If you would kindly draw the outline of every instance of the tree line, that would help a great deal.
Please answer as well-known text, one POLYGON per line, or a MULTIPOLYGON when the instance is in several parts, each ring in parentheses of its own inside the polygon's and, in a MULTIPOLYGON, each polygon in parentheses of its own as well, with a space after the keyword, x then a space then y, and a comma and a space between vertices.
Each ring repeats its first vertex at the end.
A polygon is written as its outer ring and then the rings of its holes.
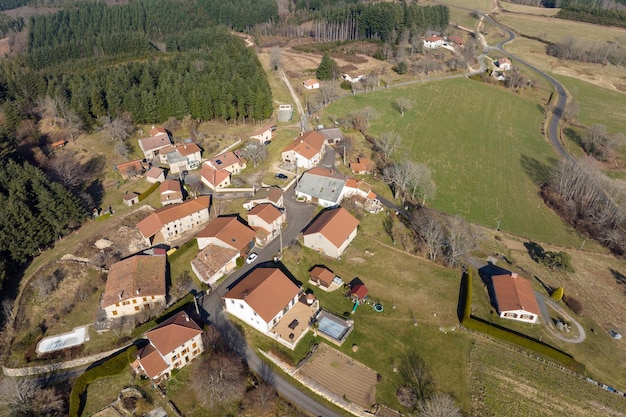
POLYGON ((17 8, 24 6, 28 3, 28 0, 3 0, 0 4, 0 11, 9 10, 17 8))

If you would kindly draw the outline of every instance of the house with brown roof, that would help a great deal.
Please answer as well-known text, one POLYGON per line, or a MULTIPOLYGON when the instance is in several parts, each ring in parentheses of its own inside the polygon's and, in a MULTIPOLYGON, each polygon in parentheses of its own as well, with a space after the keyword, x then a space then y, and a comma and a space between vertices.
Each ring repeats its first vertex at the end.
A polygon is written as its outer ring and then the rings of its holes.
POLYGON ((116 165, 116 169, 122 177, 124 179, 135 177, 144 173, 145 167, 141 160, 134 160, 130 161, 116 165))
POLYGON ((349 166, 353 174, 373 174, 375 170, 375 165, 370 158, 357 158, 355 162, 350 162, 349 166))
POLYGON ((464 41, 462 36, 458 35, 451 35, 447 37, 448 41, 460 47, 461 47, 464 45, 464 41))
POLYGON ((196 236, 198 247, 201 250, 211 244, 226 248, 237 250, 242 256, 248 253, 254 247, 256 232, 242 221, 237 215, 233 216, 220 216, 214 219, 203 229, 196 236))
POLYGON ((275 135, 277 127, 275 124, 270 124, 263 126, 258 129, 252 133, 249 140, 258 141, 261 145, 268 141, 271 141, 272 137, 275 135))
POLYGON ((298 137, 286 147, 282 150, 282 161, 295 164, 298 167, 308 169, 312 168, 320 162, 325 150, 325 137, 317 131, 311 131, 302 134, 298 137))
POLYGON ((343 139, 343 135, 340 128, 322 128, 317 131, 324 136, 326 145, 335 145, 340 143, 343 139))
POLYGON ((208 221, 209 219, 209 212, 210 196, 200 196, 200 197, 177 204, 171 204, 156 210, 137 224, 138 228, 145 240, 150 245, 154 245, 160 243, 167 243, 176 238, 181 234, 208 221))
POLYGON ((537 301, 530 281, 517 275, 516 273, 508 274, 495 275, 491 277, 494 300, 500 317, 502 318, 531 323, 536 323, 540 313, 537 301))
POLYGON ((223 297, 224 304, 227 312, 266 335, 278 324, 281 319, 297 302, 302 289, 278 268, 256 268, 248 275, 233 286, 223 297))
POLYGON ((211 165, 207 161, 202 165, 201 172, 201 181, 209 188, 215 191, 229 186, 231 183, 231 173, 224 169, 217 169, 211 165))
POLYGON ((225 170, 233 174, 238 174, 247 167, 247 161, 234 152, 226 152, 209 159, 206 163, 218 170, 225 170))
POLYGON ((277 207, 282 208, 284 207, 284 191, 280 187, 274 186, 269 187, 265 187, 261 188, 255 190, 254 196, 249 198, 242 206, 247 210, 251 210, 255 206, 259 204, 268 203, 272 204, 277 207))
POLYGON ((263 237, 260 239, 258 235, 256 240, 260 240, 261 244, 267 243, 277 236, 286 220, 285 212, 268 203, 261 204, 258 204, 247 213, 247 218, 249 226, 255 229, 261 229, 263 237))
POLYGON ((131 206, 138 203, 139 201, 139 194, 135 192, 126 192, 124 196, 123 197, 123 203, 128 206, 131 206))
POLYGON ((199 146, 192 142, 178 142, 161 149, 159 152, 159 159, 161 163, 167 165, 171 173, 175 174, 187 170, 194 170, 200 167, 202 161, 201 156, 201 150, 199 146))
POLYGON ((201 250, 191 263, 192 269, 199 280, 212 286, 223 276, 236 269, 236 260, 241 256, 239 250, 213 244, 208 244, 205 248, 201 250))
POLYGON ((184 367, 204 351, 202 339, 202 329, 186 312, 180 312, 146 333, 148 344, 136 352, 136 362, 131 366, 137 371, 144 374, 157 383, 168 378, 173 370, 184 367))
POLYGON ((494 64, 501 70, 505 71, 513 69, 512 68, 512 62, 507 58, 499 58, 494 64))
POLYGON ((159 189, 161 201, 161 205, 175 204, 183 202, 183 194, 181 185, 178 180, 167 179, 159 185, 159 189))
POLYGON ((320 87, 320 82, 316 79, 312 78, 306 80, 302 83, 305 88, 309 90, 315 89, 319 89, 320 87))
POLYGON ((434 35, 432 36, 428 36, 423 38, 423 46, 426 48, 433 49, 437 49, 443 46, 445 42, 445 38, 441 36, 434 35))
POLYGON ((161 127, 155 127, 153 126, 150 132, 150 137, 139 139, 138 143, 140 148, 144 154, 145 158, 148 162, 152 161, 157 154, 158 156, 160 150, 170 145, 171 145, 170 137, 166 130, 161 127))
POLYGON ((317 286, 321 286, 326 288, 330 287, 333 282, 335 275, 332 271, 324 266, 317 265, 312 268, 309 272, 310 282, 317 286))
POLYGON ((342 207, 328 209, 323 211, 303 230, 304 246, 325 254, 334 258, 339 258, 354 238, 356 237, 359 221, 346 210, 342 207))
POLYGON ((154 166, 152 166, 146 173, 146 180, 150 183, 162 182, 165 181, 165 173, 164 169, 154 166))
POLYGON ((150 310, 161 305, 165 306, 166 298, 166 256, 162 255, 151 256, 145 255, 135 255, 111 265, 101 303, 102 307, 105 311, 108 318, 113 318, 140 313, 145 310, 150 310))

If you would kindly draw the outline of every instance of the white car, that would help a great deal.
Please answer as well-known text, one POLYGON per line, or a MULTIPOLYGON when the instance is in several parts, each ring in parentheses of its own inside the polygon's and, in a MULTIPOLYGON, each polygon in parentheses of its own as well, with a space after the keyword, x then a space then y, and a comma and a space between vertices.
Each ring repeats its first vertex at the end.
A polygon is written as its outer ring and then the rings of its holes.
POLYGON ((246 264, 252 264, 258 257, 258 255, 257 254, 253 252, 246 258, 246 264))

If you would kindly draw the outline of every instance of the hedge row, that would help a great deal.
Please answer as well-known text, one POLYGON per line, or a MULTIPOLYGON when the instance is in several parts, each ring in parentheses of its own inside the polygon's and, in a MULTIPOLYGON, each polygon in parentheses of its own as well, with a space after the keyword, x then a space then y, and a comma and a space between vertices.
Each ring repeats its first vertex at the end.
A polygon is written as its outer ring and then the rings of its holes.
POLYGON ((139 195, 138 199, 139 201, 143 201, 145 199, 153 192, 157 189, 158 189, 161 183, 160 182, 156 182, 145 191, 139 195))
POLYGON ((119 374, 125 370, 134 359, 137 347, 133 345, 127 349, 119 352, 98 365, 89 369, 79 376, 75 382, 70 395, 69 414, 70 417, 78 417, 82 414, 85 404, 88 385, 97 380, 102 378, 119 374))
POLYGON ((181 246, 172 254, 168 256, 168 260, 171 264, 173 262, 188 250, 194 247, 195 247, 197 252, 197 239, 193 238, 181 246))
POLYGON ((481 332, 501 340, 512 343, 529 350, 533 351, 558 362, 571 369, 580 373, 584 373, 584 365, 578 362, 570 355, 543 342, 523 334, 490 322, 484 320, 471 314, 472 294, 472 272, 470 269, 464 276, 464 284, 461 289, 465 291, 465 297, 461 297, 465 302, 461 324, 468 329, 481 332))

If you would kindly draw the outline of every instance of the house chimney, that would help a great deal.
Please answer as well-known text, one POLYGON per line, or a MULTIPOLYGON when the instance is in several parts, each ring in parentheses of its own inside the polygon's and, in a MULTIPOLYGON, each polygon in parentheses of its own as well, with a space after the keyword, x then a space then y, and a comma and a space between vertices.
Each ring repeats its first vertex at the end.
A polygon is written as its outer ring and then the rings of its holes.
POLYGON ((511 274, 512 279, 513 278, 517 278, 518 276, 518 274, 514 272, 511 274))
POLYGON ((140 294, 140 289, 139 288, 137 289, 136 290, 135 292, 137 296, 138 295, 140 294))

